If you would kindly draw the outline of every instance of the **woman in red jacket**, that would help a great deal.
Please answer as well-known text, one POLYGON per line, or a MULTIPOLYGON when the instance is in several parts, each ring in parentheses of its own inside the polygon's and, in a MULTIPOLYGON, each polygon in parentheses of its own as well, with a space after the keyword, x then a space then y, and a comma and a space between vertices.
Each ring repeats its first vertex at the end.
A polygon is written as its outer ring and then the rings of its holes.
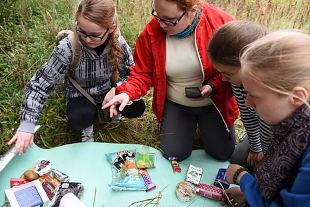
POLYGON ((176 157, 178 162, 190 156, 198 124, 202 142, 207 153, 216 159, 223 160, 229 159, 234 149, 235 140, 233 124, 238 115, 238 109, 229 84, 221 81, 221 75, 213 67, 207 55, 207 47, 214 31, 222 25, 233 19, 228 14, 215 7, 198 0, 154 0, 152 13, 154 17, 146 26, 137 40, 134 58, 135 66, 132 67, 131 73, 126 82, 116 88, 116 96, 102 108, 110 107, 110 115, 116 112, 116 105, 120 103, 120 111, 131 101, 144 96, 153 85, 153 110, 157 118, 161 131, 160 139, 163 152, 165 157, 176 157))

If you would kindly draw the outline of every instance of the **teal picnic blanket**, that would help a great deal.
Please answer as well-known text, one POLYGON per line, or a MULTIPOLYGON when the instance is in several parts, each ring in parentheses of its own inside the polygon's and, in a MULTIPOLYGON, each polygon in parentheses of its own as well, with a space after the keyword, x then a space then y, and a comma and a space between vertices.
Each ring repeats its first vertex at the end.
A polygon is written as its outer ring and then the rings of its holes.
MULTIPOLYGON (((50 149, 42 149, 35 145, 27 151, 27 153, 21 156, 16 155, 15 157, 0 174, 0 206, 4 203, 5 196, 4 190, 9 188, 10 178, 16 178, 21 176, 23 172, 32 167, 39 159, 43 158, 47 159, 52 163, 52 167, 68 175, 71 182, 81 182, 84 186, 84 191, 80 199, 86 206, 107 207, 122 207, 129 206, 135 202, 155 197, 161 192, 162 197, 159 201, 159 206, 176 207, 188 206, 195 207, 204 207, 222 206, 216 201, 201 197, 197 195, 194 200, 188 203, 179 201, 175 193, 176 185, 185 180, 187 170, 190 164, 194 165, 203 169, 202 183, 212 184, 219 168, 226 168, 229 163, 215 160, 206 154, 204 150, 194 150, 189 158, 180 163, 182 170, 181 174, 177 172, 173 173, 170 162, 163 157, 160 151, 148 146, 132 144, 94 143, 77 143, 75 144, 65 145, 50 149), (148 170, 152 180, 158 186, 150 192, 140 191, 114 191, 108 186, 111 182, 112 178, 111 164, 107 161, 105 154, 125 150, 134 150, 138 151, 156 153, 157 162, 156 167, 148 170)), ((131 206, 139 206, 140 202, 131 206)), ((146 205, 150 207, 155 205, 146 205)))

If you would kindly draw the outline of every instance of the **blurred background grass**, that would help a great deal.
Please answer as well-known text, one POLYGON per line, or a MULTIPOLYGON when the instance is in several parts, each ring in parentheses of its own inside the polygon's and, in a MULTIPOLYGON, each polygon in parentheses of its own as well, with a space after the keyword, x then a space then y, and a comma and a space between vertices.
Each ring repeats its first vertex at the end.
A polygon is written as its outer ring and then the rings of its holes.
MULTIPOLYGON (((0 155, 9 150, 5 144, 12 136, 19 123, 19 108, 23 98, 23 92, 24 86, 38 68, 46 61, 54 46, 57 32, 70 27, 76 6, 76 0, 2 0, 0 11, 0 133, 0 155)), ((238 19, 253 20, 266 26, 271 30, 296 28, 310 33, 310 0, 261 0, 257 1, 251 0, 211 0, 207 2, 220 7, 238 19)), ((145 99, 147 106, 147 110, 141 118, 129 120, 124 120, 117 124, 108 123, 100 125, 97 129, 95 135, 96 141, 103 142, 130 143, 139 143, 159 148, 159 133, 154 115, 151 109, 152 97, 148 95, 145 99)), ((35 136, 35 143, 45 148, 61 145, 66 134, 66 118, 64 98, 59 87, 51 96, 43 109, 39 123, 42 127, 35 136)), ((122 34, 134 51, 135 41, 140 32, 151 17, 151 0, 116 0, 122 34)), ((238 120, 236 124, 236 131, 237 137, 243 130, 242 123, 238 120)), ((196 144, 199 145, 199 139, 196 144)))

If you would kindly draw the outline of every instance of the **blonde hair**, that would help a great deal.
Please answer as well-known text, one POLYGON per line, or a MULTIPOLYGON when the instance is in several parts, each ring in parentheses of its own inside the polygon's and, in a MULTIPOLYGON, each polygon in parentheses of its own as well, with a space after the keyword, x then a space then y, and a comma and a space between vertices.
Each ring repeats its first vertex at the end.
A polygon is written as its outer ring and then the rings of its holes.
MULTIPOLYGON (((303 87, 310 92, 310 35, 297 31, 279 31, 277 32, 273 32, 248 45, 242 55, 240 60, 241 62, 242 72, 258 83, 279 94, 284 95, 292 95, 300 100, 300 98, 290 93, 290 92, 294 87, 299 86, 303 87)), ((306 104, 310 107, 307 100, 302 100, 306 104)))
POLYGON ((109 55, 110 59, 113 69, 112 80, 116 83, 119 77, 119 67, 121 60, 122 53, 122 49, 120 44, 118 40, 120 33, 118 26, 117 15, 116 10, 116 6, 113 0, 81 0, 77 10, 75 20, 78 16, 82 16, 92 22, 102 27, 111 28, 115 27, 114 31, 108 34, 108 39, 110 47, 109 55))

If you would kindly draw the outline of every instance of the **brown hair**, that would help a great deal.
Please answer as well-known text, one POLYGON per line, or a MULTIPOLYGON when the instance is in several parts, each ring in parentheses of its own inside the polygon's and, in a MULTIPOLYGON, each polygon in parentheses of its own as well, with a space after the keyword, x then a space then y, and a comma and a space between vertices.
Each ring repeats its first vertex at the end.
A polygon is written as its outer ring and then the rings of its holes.
POLYGON ((184 11, 188 11, 194 7, 196 5, 200 5, 202 2, 202 0, 166 0, 170 2, 175 2, 180 10, 184 11))
POLYGON ((81 0, 78 7, 76 14, 76 19, 80 15, 92 22, 100 26, 108 28, 112 28, 116 26, 113 32, 108 34, 108 39, 110 47, 109 55, 110 59, 113 69, 112 80, 116 83, 119 77, 119 72, 118 71, 121 59, 122 51, 120 44, 118 40, 120 33, 118 26, 116 8, 116 6, 113 0, 81 0))
MULTIPOLYGON (((250 44, 246 49, 241 57, 242 73, 248 76, 256 82, 277 93, 283 95, 292 95, 290 92, 294 87, 299 86, 303 87, 310 92, 310 36, 301 32, 295 31, 279 31, 271 33, 260 39, 250 44)), ((308 105, 307 100, 302 100, 308 105)), ((300 100, 301 100, 298 96, 293 96, 300 100)))
POLYGON ((208 52, 210 57, 212 61, 225 65, 237 66, 241 66, 240 61, 240 54, 245 46, 266 35, 267 33, 267 29, 260 25, 250 21, 232 21, 225 24, 220 28, 214 32, 213 37, 210 42, 208 48, 208 52))

